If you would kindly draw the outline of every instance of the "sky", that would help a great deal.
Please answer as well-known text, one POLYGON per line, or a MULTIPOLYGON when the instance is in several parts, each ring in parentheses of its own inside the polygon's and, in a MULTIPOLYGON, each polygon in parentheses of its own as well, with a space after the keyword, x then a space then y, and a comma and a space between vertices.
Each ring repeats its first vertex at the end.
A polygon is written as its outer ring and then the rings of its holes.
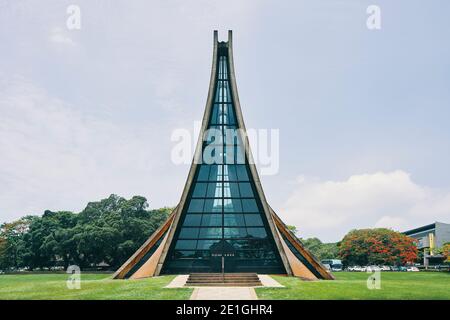
POLYGON ((102 199, 113 193, 129 198, 134 195, 146 196, 152 208, 177 205, 190 165, 175 165, 171 159, 171 133, 181 128, 193 131, 194 123, 201 120, 205 105, 211 66, 213 30, 219 30, 219 40, 227 40, 227 30, 233 29, 235 63, 239 95, 247 128, 279 129, 279 172, 261 177, 266 198, 285 222, 296 226, 300 237, 317 237, 324 241, 339 241, 349 230, 357 228, 385 227, 401 231, 437 221, 450 223, 450 82, 449 1, 389 0, 310 0, 306 1, 230 0, 226 2, 211 0, 172 0, 150 1, 74 0, 10 1, 0 0, 0 222, 11 221, 27 214, 41 214, 47 209, 81 211, 88 202, 102 199), (381 30, 369 30, 366 25, 368 5, 378 5, 381 11, 381 30), (71 30, 66 27, 68 5, 80 7, 80 29, 71 30))

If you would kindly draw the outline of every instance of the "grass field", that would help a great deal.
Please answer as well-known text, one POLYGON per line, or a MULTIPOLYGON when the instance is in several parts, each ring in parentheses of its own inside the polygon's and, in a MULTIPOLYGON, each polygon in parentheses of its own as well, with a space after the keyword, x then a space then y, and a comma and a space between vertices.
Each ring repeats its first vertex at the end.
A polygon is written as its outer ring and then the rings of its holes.
MULTIPOLYGON (((450 273, 426 273, 422 272, 414 273, 381 273, 381 290, 367 290, 366 281, 370 274, 341 272, 336 274, 337 280, 333 281, 321 281, 307 282, 294 278, 279 276, 273 277, 286 287, 284 288, 256 288, 259 299, 392 299, 445 299, 450 300, 450 273)), ((66 284, 67 274, 30 274, 28 275, 0 275, 0 299, 103 299, 121 299, 178 300, 189 299, 193 289, 186 288, 174 289, 168 289, 164 288, 175 276, 165 276, 141 280, 111 280, 109 275, 89 274, 82 274, 81 290, 68 290, 66 284)))
POLYGON ((83 274, 81 280, 81 289, 77 290, 69 290, 66 285, 68 275, 64 274, 32 274, 30 275, 0 275, 0 299, 53 299, 57 300, 78 299, 95 299, 106 300, 113 299, 120 300, 124 299, 155 300, 180 300, 189 299, 193 289, 186 288, 168 289, 164 288, 175 276, 165 276, 141 280, 111 280, 110 275, 100 274, 83 274))
POLYGON ((367 285, 367 279, 370 274, 357 272, 341 272, 334 275, 338 278, 334 281, 324 281, 304 282, 297 279, 280 276, 273 276, 276 280, 285 286, 285 288, 256 288, 257 295, 261 299, 276 299, 280 300, 315 299, 351 300, 360 299, 368 300, 383 299, 399 299, 403 300, 408 299, 431 300, 450 300, 450 273, 410 272, 387 272, 381 273, 381 289, 368 290, 367 285))

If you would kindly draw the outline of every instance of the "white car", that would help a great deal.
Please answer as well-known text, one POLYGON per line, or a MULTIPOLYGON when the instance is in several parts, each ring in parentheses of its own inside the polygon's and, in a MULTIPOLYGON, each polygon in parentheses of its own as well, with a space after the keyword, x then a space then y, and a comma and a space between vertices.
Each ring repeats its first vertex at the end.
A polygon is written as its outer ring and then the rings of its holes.
POLYGON ((416 267, 414 266, 409 266, 411 267, 407 267, 407 271, 410 272, 417 272, 421 271, 416 267))
POLYGON ((391 268, 388 266, 384 266, 386 265, 382 266, 381 267, 381 271, 391 271, 391 268))
POLYGON ((368 266, 366 269, 367 272, 370 272, 381 271, 381 268, 377 266, 373 265, 372 266, 368 266))

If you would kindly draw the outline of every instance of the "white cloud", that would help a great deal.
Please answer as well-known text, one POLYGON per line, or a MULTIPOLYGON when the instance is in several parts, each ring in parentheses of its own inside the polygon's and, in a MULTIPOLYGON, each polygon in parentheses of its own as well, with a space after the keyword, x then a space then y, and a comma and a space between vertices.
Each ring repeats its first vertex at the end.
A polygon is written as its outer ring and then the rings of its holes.
POLYGON ((344 181, 322 181, 300 177, 297 181, 295 189, 286 202, 284 207, 279 213, 288 224, 293 224, 297 226, 302 237, 316 236, 327 241, 339 241, 345 233, 354 228, 375 227, 386 227, 401 231, 408 228, 440 220, 448 221, 450 217, 450 192, 434 189, 419 185, 412 181, 410 175, 403 171, 399 170, 392 172, 379 172, 372 174, 353 175, 344 181))
POLYGON ((159 143, 158 126, 140 128, 110 121, 105 117, 100 117, 80 112, 81 108, 77 108, 52 96, 46 91, 21 77, 5 78, 0 77, 0 222, 29 214, 41 214, 45 209, 58 210, 80 210, 89 201, 99 199, 113 193, 128 196, 139 194, 145 195, 153 189, 147 184, 165 160, 164 154, 155 152, 159 143))
POLYGON ((50 30, 49 41, 53 43, 69 46, 75 46, 76 42, 70 37, 69 36, 65 30, 59 27, 56 27, 50 30))

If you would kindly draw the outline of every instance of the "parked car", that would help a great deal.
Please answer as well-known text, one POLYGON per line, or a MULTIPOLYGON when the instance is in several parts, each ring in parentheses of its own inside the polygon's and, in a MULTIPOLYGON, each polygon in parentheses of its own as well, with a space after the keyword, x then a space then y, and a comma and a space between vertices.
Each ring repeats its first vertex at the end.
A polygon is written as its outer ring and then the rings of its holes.
POLYGON ((359 272, 363 271, 362 270, 361 266, 352 266, 350 271, 359 272))
POLYGON ((413 266, 409 266, 406 271, 411 272, 418 272, 420 271, 417 267, 413 266))
POLYGON ((399 270, 398 271, 406 272, 407 270, 407 268, 403 266, 399 266, 399 270))
POLYGON ((381 271, 381 268, 375 265, 370 265, 372 266, 368 266, 366 269, 367 272, 370 272, 381 271))
POLYGON ((391 268, 388 266, 384 265, 380 267, 381 271, 391 271, 391 268))

